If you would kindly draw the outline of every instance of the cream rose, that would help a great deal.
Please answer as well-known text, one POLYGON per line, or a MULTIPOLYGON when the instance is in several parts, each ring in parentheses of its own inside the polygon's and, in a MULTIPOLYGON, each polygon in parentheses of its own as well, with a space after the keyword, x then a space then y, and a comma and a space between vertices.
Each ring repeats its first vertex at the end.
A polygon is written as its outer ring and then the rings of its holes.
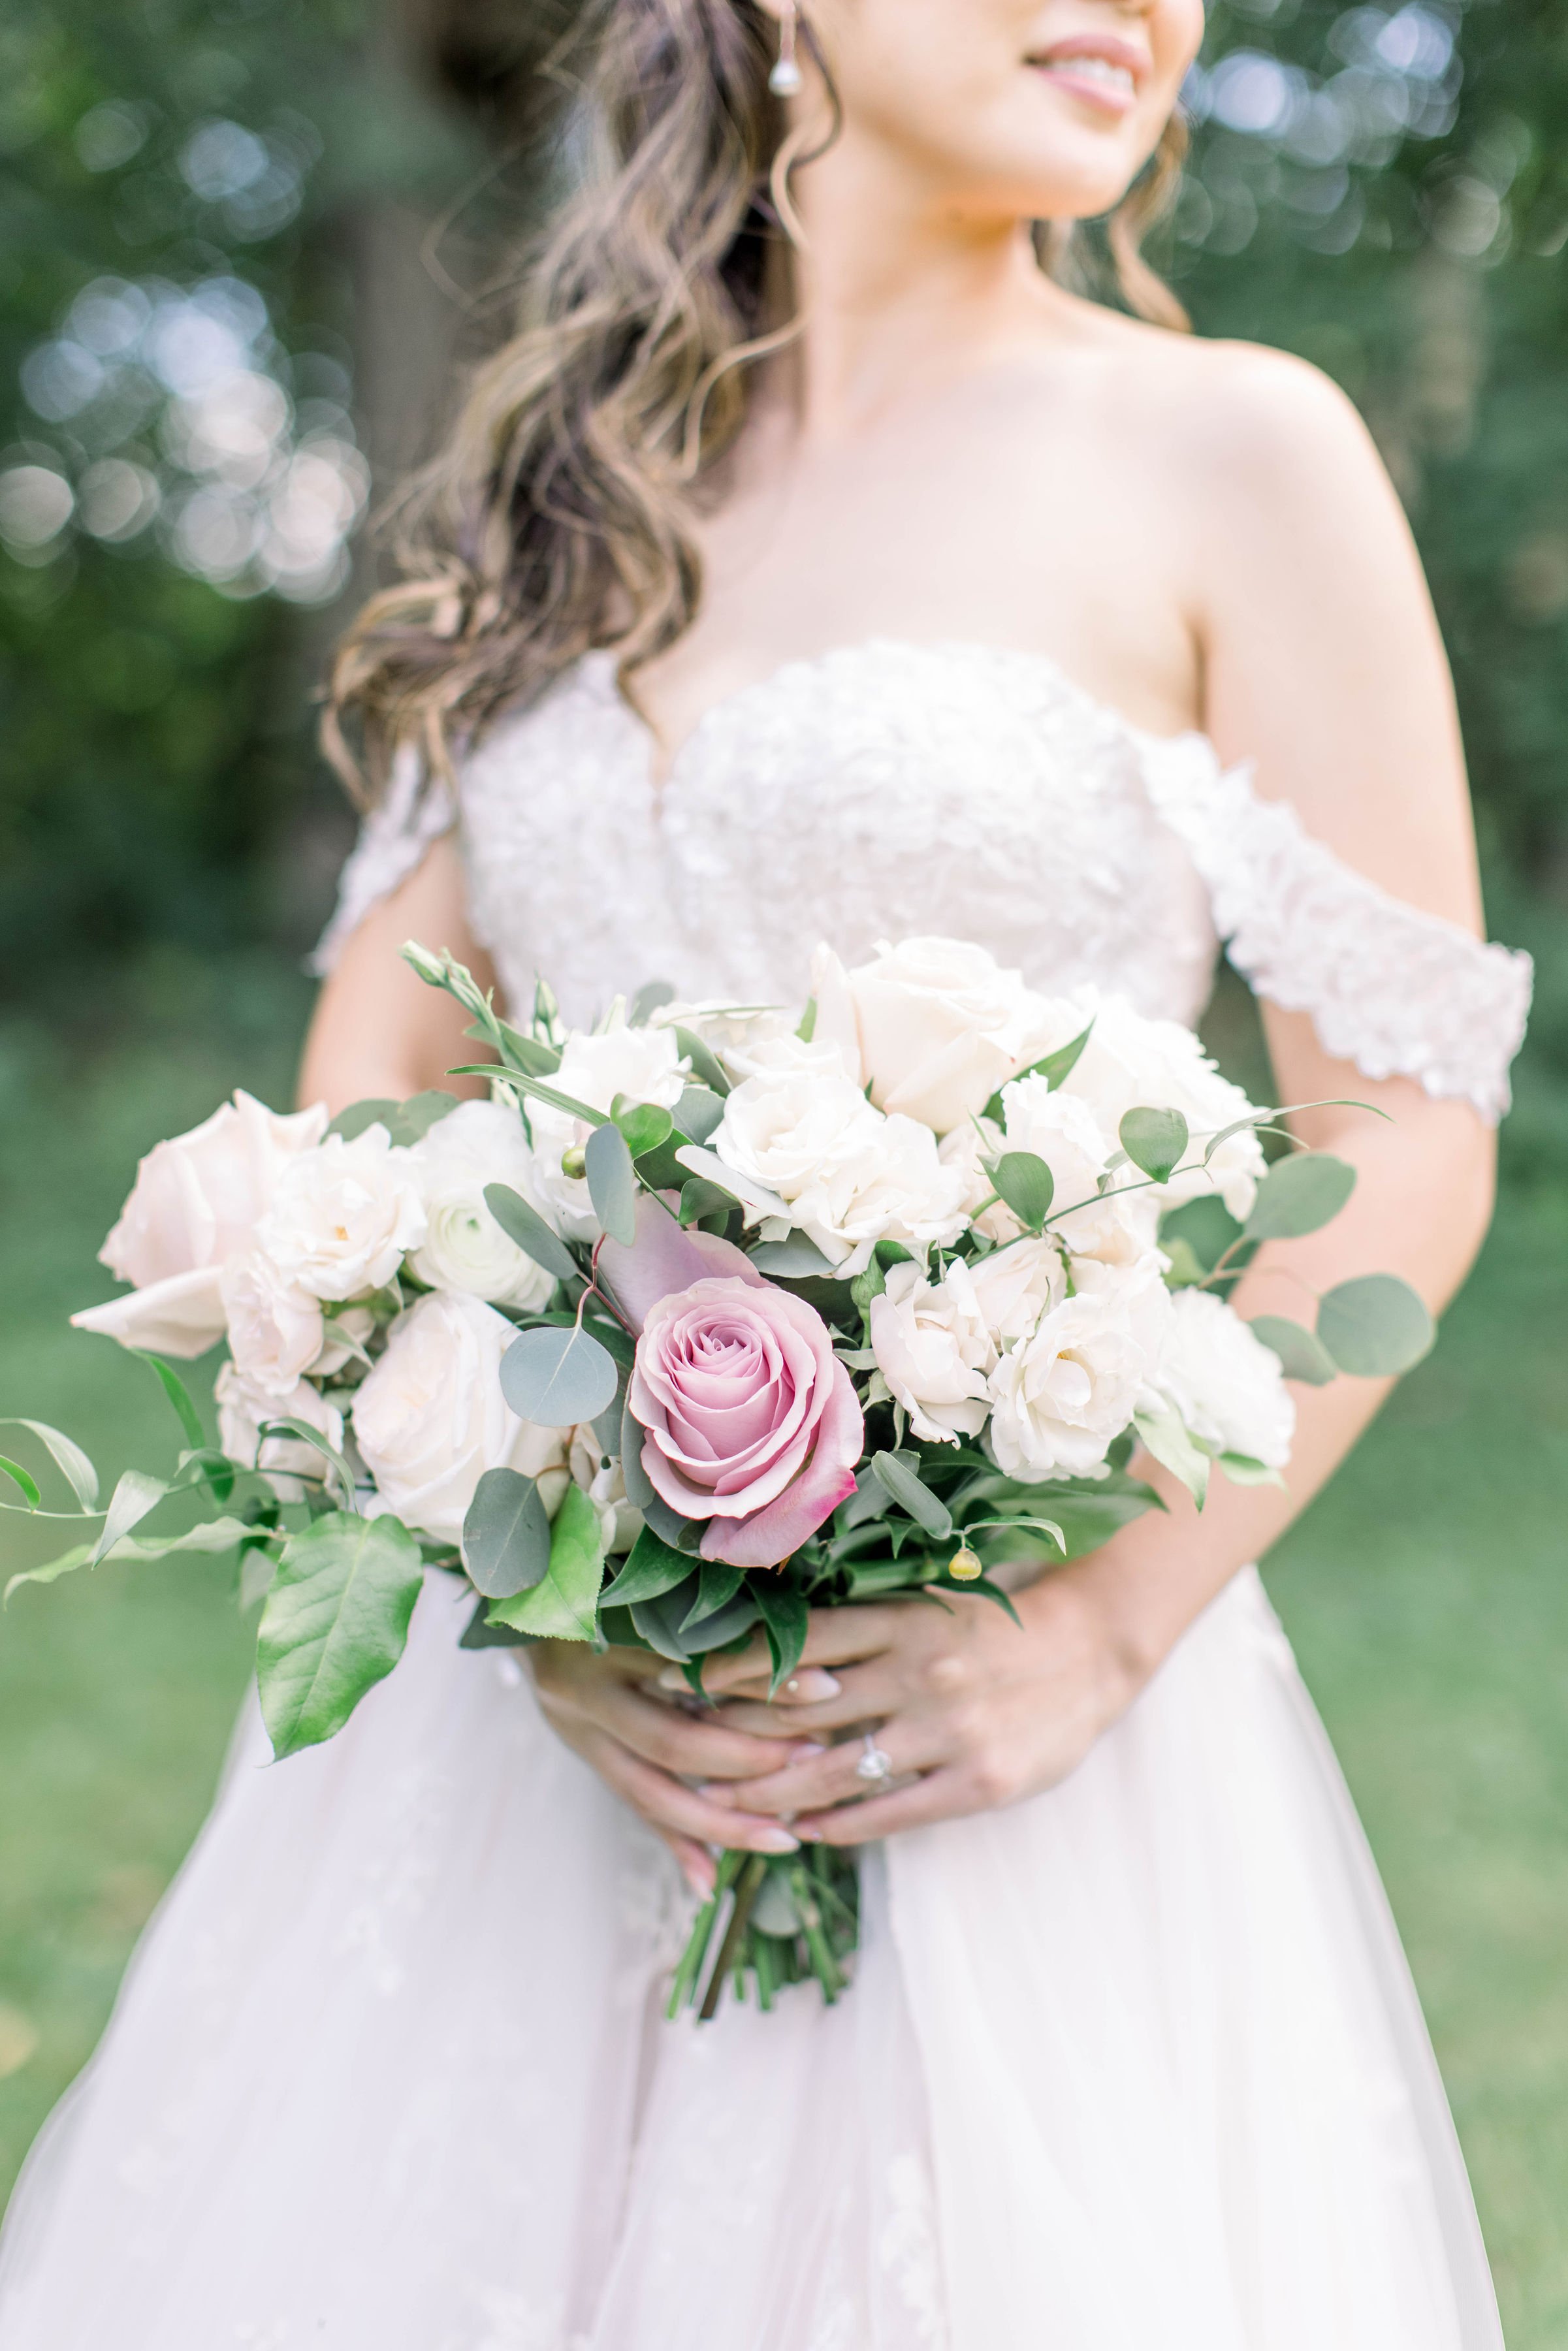
POLYGON ((863 1071, 870 1080, 873 1102, 887 1111, 907 1113, 942 1135, 983 1107, 994 1091, 1026 1063, 1067 1042, 1082 1024, 1072 1006, 1046 999, 1026 987, 1019 972, 1001 969, 984 949, 963 942, 927 936, 879 946, 873 960, 847 973, 847 986, 853 1005, 863 1071))
MULTIPOLYGON (((1241 1118, 1253 1107, 1240 1090, 1218 1073, 1193 1033, 1175 1022, 1152 1019, 1135 1012, 1124 998, 1082 991, 1080 1026, 1092 1012, 1094 1024, 1089 1043, 1064 1083, 1063 1093, 1086 1101, 1104 1132, 1114 1135, 1125 1113, 1134 1105, 1175 1109, 1186 1117, 1195 1143, 1189 1156, 1200 1163, 1206 1139, 1241 1118)), ((1247 1127, 1219 1147, 1207 1171, 1197 1165, 1153 1195, 1162 1207, 1218 1188, 1232 1216, 1245 1220, 1266 1162, 1255 1132, 1247 1127)), ((1115 1180, 1127 1182, 1136 1172, 1123 1170, 1115 1180)))
POLYGON ((254 1251, 225 1265, 220 1279, 230 1352, 236 1368, 250 1388, 277 1396, 293 1393, 305 1374, 316 1366, 323 1353, 327 1331, 319 1301, 307 1290, 286 1280, 269 1257, 260 1251, 254 1251))
POLYGON ((225 1263, 250 1250, 282 1172, 295 1156, 319 1144, 329 1118, 322 1106, 280 1117, 242 1091, 197 1128, 158 1144, 141 1163, 134 1186, 100 1253, 100 1259, 120 1279, 134 1285, 134 1292, 73 1316, 75 1326, 113 1337, 122 1343, 187 1358, 198 1355, 225 1334, 221 1271, 225 1263))
POLYGON ((491 1214, 484 1196, 486 1185, 502 1184, 528 1197, 534 1163, 517 1113, 499 1102, 475 1101, 462 1103, 431 1128, 409 1155, 426 1217, 426 1237, 409 1259, 414 1275, 434 1289, 465 1291, 497 1304, 535 1311, 548 1302, 555 1280, 510 1239, 491 1214))
POLYGON ((1127 1316, 1115 1297, 1082 1294, 1066 1300, 1042 1318, 1033 1333, 1002 1356, 989 1380, 993 1411, 988 1437, 1002 1472, 1023 1482, 1037 1482, 1055 1477, 1103 1477, 1107 1447, 1129 1425, 1150 1368, 1149 1357, 1134 1334, 1127 1316))
POLYGON ((498 1380, 501 1359, 515 1335, 512 1324, 486 1303, 465 1292, 434 1292, 421 1299, 391 1326, 385 1351, 353 1396, 352 1419, 360 1452, 387 1509, 407 1524, 440 1540, 457 1542, 479 1479, 489 1468, 510 1468, 532 1476, 567 1468, 568 1433, 524 1422, 506 1405, 498 1380))
POLYGON ((1152 1384, 1197 1442, 1214 1453, 1234 1452, 1279 1469, 1289 1460, 1295 1426, 1295 1409, 1279 1361, 1228 1304, 1211 1293, 1187 1288, 1174 1295, 1168 1329, 1152 1384))
POLYGON ((408 1149, 392 1144, 385 1127, 376 1122, 350 1142, 336 1134, 291 1162, 279 1179, 271 1210, 263 1220, 257 1238, 284 1280, 322 1300, 345 1301, 382 1287, 397 1273, 405 1254, 418 1248, 425 1238, 425 1216, 408 1149))
POLYGON ((871 1302, 871 1344, 887 1389, 908 1414, 912 1431, 925 1441, 956 1443, 961 1437, 977 1437, 983 1428, 989 1408, 987 1375, 996 1362, 996 1351, 967 1266, 958 1259, 939 1283, 926 1281, 915 1263, 898 1263, 888 1271, 885 1291, 871 1302))
MULTIPOLYGON (((673 1110, 691 1076, 674 1030, 664 1027, 631 1028, 622 1023, 599 1033, 576 1032, 568 1038, 559 1070, 547 1081, 593 1109, 608 1113, 617 1096, 673 1110)), ((570 1154, 580 1153, 591 1130, 588 1124, 548 1105, 530 1101, 527 1107, 533 1141, 532 1169, 528 1195, 557 1229, 570 1238, 593 1242, 601 1231, 584 1177, 569 1174, 563 1164, 570 1154)))
POLYGON ((304 1379, 285 1394, 273 1392, 249 1382, 235 1362, 221 1366, 214 1388, 220 1447, 230 1458, 264 1472, 281 1500, 296 1502, 304 1499, 304 1477, 319 1481, 331 1472, 322 1455, 303 1440, 284 1437, 261 1437, 263 1425, 288 1417, 317 1429, 335 1451, 341 1452, 344 1440, 343 1415, 304 1379))
POLYGON ((1058 1228, 1062 1241, 1075 1255, 1124 1264, 1137 1259, 1154 1245, 1160 1211, 1158 1197, 1151 1189, 1119 1189, 1139 1177, 1139 1171, 1123 1165, 1112 1176, 1108 1196, 1099 1196, 1096 1190, 1106 1162, 1119 1151, 1119 1142, 1107 1133, 1087 1101, 1071 1092, 1051 1088, 1043 1077, 1032 1074, 1004 1088, 1005 1149, 1032 1153, 1048 1165, 1053 1177, 1052 1217, 1063 1219, 1058 1228))
POLYGON ((969 1268, 972 1288, 982 1322, 998 1348, 1007 1347, 1031 1335, 1042 1319, 1065 1299, 1067 1278, 1061 1249, 1050 1237, 1023 1238, 977 1261, 969 1268))

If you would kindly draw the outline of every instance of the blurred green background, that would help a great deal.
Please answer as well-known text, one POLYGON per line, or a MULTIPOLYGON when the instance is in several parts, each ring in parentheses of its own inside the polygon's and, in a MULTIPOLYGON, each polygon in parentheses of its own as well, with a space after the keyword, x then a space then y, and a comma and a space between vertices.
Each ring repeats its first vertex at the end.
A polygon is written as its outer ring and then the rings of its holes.
MULTIPOLYGON (((452 354, 483 340, 504 276, 497 243, 538 186, 525 135, 537 58, 559 11, 525 0, 12 0, 0 31, 0 1406, 66 1424, 110 1472, 170 1450, 164 1405, 137 1366, 65 1328, 66 1312, 110 1286, 92 1260, 141 1152, 243 1083, 281 1102, 310 999, 300 968, 351 828, 311 748, 311 698, 334 628, 372 575, 362 522, 428 440, 452 354)), ((1305 0, 1221 0, 1191 87, 1194 162, 1163 260, 1204 331, 1273 340, 1323 365, 1363 406, 1411 510, 1454 659, 1473 767, 1493 931, 1536 954, 1539 1003, 1509 1128, 1499 1227, 1441 1341, 1343 1474, 1270 1562, 1269 1577, 1365 1816, 1420 1981, 1475 2178, 1513 2351, 1568 2345, 1568 1600, 1562 1531, 1568 1510, 1568 22, 1556 0, 1426 0, 1390 9, 1305 0)), ((19 1597, 0 1625, 0 2195, 49 2105, 91 2049, 131 1943, 201 1821, 246 1675, 247 1641, 225 1570, 194 1560, 19 1597)), ((1212 1016, 1214 1041, 1244 1070, 1257 1039, 1233 985, 1212 1016)), ((37 1530, 0 1533, 5 1568, 42 1556, 37 1530)))

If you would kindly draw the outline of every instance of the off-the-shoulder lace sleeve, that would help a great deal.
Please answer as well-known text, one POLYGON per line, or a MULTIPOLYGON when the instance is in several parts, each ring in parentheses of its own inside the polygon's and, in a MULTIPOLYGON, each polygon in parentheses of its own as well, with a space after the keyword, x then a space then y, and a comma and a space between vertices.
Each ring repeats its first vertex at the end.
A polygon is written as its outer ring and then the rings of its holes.
POLYGON ((1524 1034, 1533 971, 1528 955, 1479 941, 1446 920, 1403 903, 1308 835, 1291 806, 1258 797, 1246 767, 1225 771, 1207 739, 1194 735, 1174 742, 1141 737, 1149 795, 1165 821, 1181 837, 1210 893, 1215 922, 1231 961, 1259 993, 1284 1008, 1309 1012, 1324 1048, 1376 1080, 1400 1074, 1417 1080, 1432 1096, 1465 1098, 1494 1123, 1510 1107, 1509 1068, 1524 1034))
POLYGON ((412 875, 433 842, 452 828, 456 817, 452 794, 440 779, 427 776, 422 757, 413 746, 404 745, 395 758, 383 799, 365 817, 358 840, 341 872, 336 909, 309 961, 309 969, 324 977, 335 966, 347 941, 374 905, 412 875))

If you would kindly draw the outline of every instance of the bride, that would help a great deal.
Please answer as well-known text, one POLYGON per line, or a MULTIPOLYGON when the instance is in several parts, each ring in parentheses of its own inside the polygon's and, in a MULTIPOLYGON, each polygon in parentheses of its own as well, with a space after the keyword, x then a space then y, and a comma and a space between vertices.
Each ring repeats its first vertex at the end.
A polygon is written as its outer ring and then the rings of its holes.
MULTIPOLYGON (((754 1002, 801 994, 808 949, 925 932, 978 940, 1046 990, 1092 981, 1181 1021, 1202 1008, 1220 939, 1256 988, 1297 1132, 1359 1168, 1354 1205, 1322 1236, 1266 1249, 1240 1303, 1280 1312, 1358 1270, 1395 1269, 1443 1304, 1479 1244, 1528 968, 1481 937, 1473 852, 1450 685, 1408 532, 1354 413, 1312 369, 1271 351, 1196 341, 1136 250, 1179 165, 1176 94, 1201 34, 1200 0, 598 0, 569 59, 562 204, 533 266, 521 329, 478 376, 425 502, 410 577, 362 616, 337 674, 378 797, 345 883, 303 1081, 308 1100, 413 1094, 471 1055, 451 1008, 397 961, 403 938, 447 945, 524 1002, 542 968, 576 1019, 655 974, 689 997, 754 1002), (1124 310, 1077 293, 1075 223, 1105 215, 1124 310)), ((1221 1486, 1200 1520, 1183 1497, 1019 1595, 1022 1632, 980 1603, 825 1613, 776 1705, 744 1656, 698 1719, 643 1652, 464 1652, 450 1579, 431 1579, 403 1664, 336 1741, 275 1767, 247 1716, 214 1815, 136 1959, 101 2053, 47 2129, 19 2191, 0 2264, 0 2341, 25 2351, 1492 2351, 1501 2337, 1468 2184, 1411 1983, 1351 1805, 1253 1567, 1377 1409, 1375 1384, 1303 1388, 1290 1492, 1221 1486), (781 1853, 804 1837, 863 1848, 865 1939, 853 1990, 831 2011, 803 1986, 767 2017, 730 2001, 711 2027, 662 2021, 666 1969, 718 1844, 781 1853), (872 1723, 894 1777, 867 1799, 850 1729, 872 1723)))

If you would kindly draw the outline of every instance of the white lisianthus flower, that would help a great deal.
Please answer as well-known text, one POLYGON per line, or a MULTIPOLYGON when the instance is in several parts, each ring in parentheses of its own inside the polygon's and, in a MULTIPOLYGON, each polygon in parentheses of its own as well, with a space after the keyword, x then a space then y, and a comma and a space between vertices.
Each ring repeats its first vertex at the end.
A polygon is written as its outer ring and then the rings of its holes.
POLYGON ((522 1421, 506 1404, 498 1380, 501 1359, 515 1335, 512 1323, 485 1302, 464 1291, 425 1295, 392 1324, 384 1353, 354 1395, 351 1418, 359 1449, 386 1508, 410 1526, 441 1540, 457 1542, 479 1479, 489 1468, 510 1468, 533 1476, 567 1466, 567 1433, 522 1421))
POLYGON ((383 1287, 425 1238, 425 1217, 408 1149, 392 1144, 385 1127, 376 1122, 350 1142, 336 1134, 291 1162, 279 1178, 272 1207, 259 1229, 259 1243, 284 1280, 323 1300, 344 1301, 383 1287))
POLYGON ((1232 1452, 1280 1469, 1289 1461, 1295 1426, 1295 1408, 1279 1361, 1227 1303, 1211 1293, 1189 1287, 1174 1295, 1167 1335, 1151 1384, 1197 1441, 1213 1453, 1232 1452))
MULTIPOLYGON (((1192 1031, 1173 1021, 1148 1018, 1136 1012, 1124 998, 1082 990, 1076 998, 1082 1009, 1079 1026, 1093 1013, 1094 1030, 1061 1091, 1087 1102, 1106 1134, 1116 1135, 1124 1113, 1136 1106, 1175 1109, 1186 1118, 1195 1141, 1188 1156, 1200 1163, 1206 1138, 1246 1116, 1253 1107, 1240 1090, 1219 1074, 1192 1031)), ((1162 1207, 1218 1189, 1232 1217, 1245 1220, 1266 1162, 1255 1132, 1248 1127, 1219 1146, 1207 1171, 1197 1165, 1152 1195, 1162 1207)), ((1123 1170, 1116 1180, 1130 1180, 1130 1171, 1123 1170)))
POLYGON ((319 1300, 306 1290, 286 1280, 271 1259, 260 1250, 230 1261, 221 1271, 221 1288, 230 1352, 239 1374, 250 1388, 276 1396, 292 1394, 306 1373, 317 1366, 325 1344, 326 1328, 319 1300))
POLYGON ((989 1412, 987 1375, 996 1361, 996 1351, 976 1296, 968 1268, 958 1259, 937 1284, 925 1280, 916 1263, 899 1263, 888 1270, 885 1291, 871 1302, 871 1341, 878 1366, 892 1395, 907 1411, 914 1434, 926 1441, 956 1443, 961 1437, 978 1437, 989 1412))
MULTIPOLYGON (((598 1111, 609 1113, 617 1095, 672 1110, 692 1077, 671 1027, 628 1027, 622 1021, 601 1033, 574 1032, 567 1039, 559 1070, 544 1081, 598 1111)), ((526 1194, 557 1229, 569 1238, 592 1242, 601 1235, 586 1180, 563 1165, 569 1155, 580 1154, 591 1131, 588 1123, 532 1099, 525 1104, 533 1138, 532 1174, 526 1194)))
POLYGON ((800 1049, 818 1057, 803 1065, 762 1071, 733 1091, 709 1144, 719 1158, 787 1203, 791 1228, 803 1231, 843 1274, 862 1270, 877 1238, 892 1238, 918 1250, 956 1239, 966 1225, 962 1173, 941 1165, 931 1131, 911 1119, 877 1113, 841 1070, 834 1047, 800 1049))
POLYGON ((135 1290, 72 1317, 75 1326, 114 1337, 122 1343, 191 1359, 225 1335, 222 1267, 250 1250, 282 1171, 296 1155, 319 1144, 329 1120, 324 1106, 281 1117, 242 1091, 194 1130, 159 1144, 140 1164, 135 1185, 100 1253, 100 1261, 135 1290))
POLYGON ((1022 1238, 975 1263, 968 1270, 982 1322, 998 1349, 1009 1346, 1032 1335, 1043 1317, 1060 1304, 1067 1295, 1067 1278, 1061 1252, 1054 1239, 1044 1237, 1022 1238))
POLYGON ((794 1040, 801 1012, 774 1006, 759 1007, 736 1006, 717 1001, 688 1003, 677 1000, 657 1008, 652 1015, 650 1026, 672 1029, 678 1025, 697 1037, 710 1049, 731 1081, 737 1081, 754 1073, 759 1053, 771 1046, 794 1040))
POLYGON ((528 1198, 534 1160, 517 1113, 496 1102, 468 1101, 440 1119, 409 1152, 426 1216, 426 1238, 409 1259, 414 1275, 434 1289, 465 1291, 497 1304, 534 1311, 547 1304, 555 1279, 514 1243, 492 1217, 484 1196, 486 1185, 501 1183, 528 1198))
POLYGON ((1099 1478, 1104 1474, 1107 1447, 1130 1422, 1150 1367, 1148 1355, 1134 1335, 1122 1304, 1113 1294, 1083 1293, 1065 1300, 1043 1317, 1033 1332, 1002 1355, 989 1379, 993 1408, 988 1432, 989 1447, 1003 1473, 1022 1482, 1038 1482, 1056 1477, 1099 1478))
POLYGON ((318 1429, 335 1451, 341 1452, 344 1440, 343 1415, 326 1401, 318 1388, 304 1379, 282 1395, 255 1385, 232 1361, 221 1366, 214 1388, 220 1446, 225 1453, 246 1467, 261 1469, 282 1501, 298 1502, 304 1498, 303 1478, 319 1481, 331 1474, 328 1462, 305 1441, 286 1437, 261 1437, 263 1425, 287 1416, 318 1429))
POLYGON ((1024 1065, 1069 1041, 1083 1024, 1073 1005, 1047 999, 1026 987, 1019 972, 1001 969, 983 948, 963 942, 928 937, 879 945, 873 960, 847 974, 864 1072, 870 1079, 873 1102, 883 1109, 911 1115, 943 1135, 982 1109, 993 1092, 1024 1065))
MULTIPOLYGON (((607 1456, 591 1424, 582 1424, 570 1433, 568 1473, 594 1506, 608 1555, 629 1552, 644 1525, 642 1513, 627 1498, 621 1459, 607 1456)), ((564 1480, 555 1495, 547 1491, 545 1479, 539 1485, 552 1520, 565 1491, 564 1480)))

